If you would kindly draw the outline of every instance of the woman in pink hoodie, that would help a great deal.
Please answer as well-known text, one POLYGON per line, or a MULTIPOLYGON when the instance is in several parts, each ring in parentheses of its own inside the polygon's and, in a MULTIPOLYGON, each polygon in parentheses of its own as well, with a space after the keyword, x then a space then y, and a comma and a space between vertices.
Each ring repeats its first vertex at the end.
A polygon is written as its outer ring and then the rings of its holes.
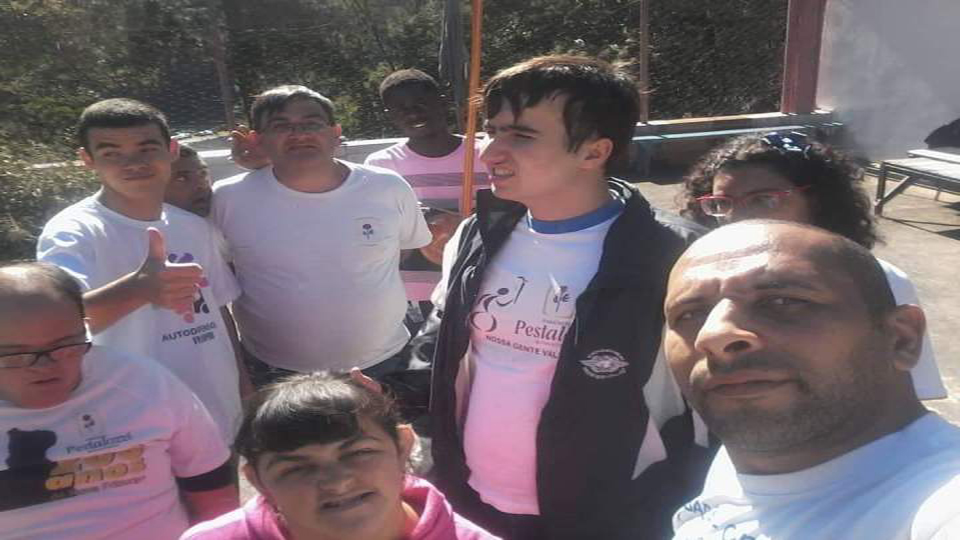
POLYGON ((193 527, 180 540, 494 540, 498 539, 454 513, 441 493, 424 480, 408 475, 405 469, 416 436, 408 425, 401 425, 393 402, 387 397, 344 374, 317 373, 294 376, 260 390, 249 402, 236 441, 236 451, 246 460, 242 473, 260 493, 239 509, 193 527))

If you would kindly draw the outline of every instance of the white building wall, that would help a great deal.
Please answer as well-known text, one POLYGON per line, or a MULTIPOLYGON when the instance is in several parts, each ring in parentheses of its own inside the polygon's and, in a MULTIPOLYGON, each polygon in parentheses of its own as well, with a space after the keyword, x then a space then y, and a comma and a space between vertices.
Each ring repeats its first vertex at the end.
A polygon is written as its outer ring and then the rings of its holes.
POLYGON ((825 17, 818 87, 818 107, 834 110, 839 120, 846 124, 849 141, 855 149, 872 159, 904 157, 907 150, 925 147, 923 140, 934 129, 960 117, 960 0, 828 0, 825 17))

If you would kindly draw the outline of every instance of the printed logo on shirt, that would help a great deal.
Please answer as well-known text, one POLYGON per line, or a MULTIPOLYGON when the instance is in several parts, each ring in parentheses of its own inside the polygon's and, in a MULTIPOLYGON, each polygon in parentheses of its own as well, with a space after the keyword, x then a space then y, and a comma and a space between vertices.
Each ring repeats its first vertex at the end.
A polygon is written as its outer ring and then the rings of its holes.
POLYGON ((563 319, 573 319, 575 312, 575 299, 568 286, 554 283, 548 288, 545 298, 543 309, 543 314, 548 317, 563 319))
POLYGON ((103 427, 92 412, 87 412, 79 415, 77 420, 79 428, 80 434, 83 437, 90 437, 104 435, 103 427))
POLYGON ((590 353, 585 360, 581 360, 584 373, 589 376, 596 379, 607 379, 619 376, 625 374, 628 364, 620 353, 616 351, 608 349, 602 349, 590 353))
MULTIPOLYGON (((193 308, 193 313, 188 313, 183 316, 184 321, 191 324, 195 319, 194 315, 202 313, 209 314, 210 310, 201 290, 198 293, 198 298, 194 301, 193 308)), ((173 252, 168 255, 168 261, 171 263, 194 263, 195 257, 190 253, 186 251, 183 255, 179 256, 173 252)), ((210 286, 208 280, 203 276, 199 283, 201 289, 210 286)))
POLYGON ((519 299, 527 282, 526 278, 522 276, 516 276, 517 283, 510 287, 499 287, 495 293, 480 294, 474 310, 468 315, 468 322, 476 330, 489 333, 495 331, 498 325, 498 320, 492 311, 496 308, 505 308, 516 303, 519 299))
POLYGON ((145 448, 141 445, 115 452, 109 452, 58 461, 49 460, 45 453, 57 443, 57 433, 47 430, 22 430, 14 428, 8 431, 7 469, 0 472, 0 511, 13 510, 141 482, 145 477, 143 473, 147 467, 143 456, 145 448))
POLYGON ((355 219, 355 229, 356 239, 363 245, 375 245, 380 243, 383 238, 383 225, 380 219, 373 217, 361 217, 355 219))

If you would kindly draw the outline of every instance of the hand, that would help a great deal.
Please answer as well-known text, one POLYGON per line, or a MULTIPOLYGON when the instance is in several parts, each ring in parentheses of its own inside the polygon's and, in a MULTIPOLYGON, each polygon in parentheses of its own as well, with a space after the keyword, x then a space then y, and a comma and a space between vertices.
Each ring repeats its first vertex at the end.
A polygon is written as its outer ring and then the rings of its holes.
POLYGON ((270 165, 272 160, 264 153, 257 143, 255 135, 245 126, 239 126, 233 131, 231 131, 231 154, 232 160, 238 165, 249 170, 259 169, 270 165))
POLYGON ((357 366, 350 369, 350 377, 353 381, 370 390, 381 395, 383 392, 382 385, 372 378, 366 375, 357 366))
POLYGON ((164 239, 160 231, 154 228, 147 229, 149 245, 147 256, 137 273, 135 280, 142 296, 147 302, 173 311, 181 315, 192 315, 194 299, 203 279, 203 268, 197 263, 172 263, 168 261, 164 239))

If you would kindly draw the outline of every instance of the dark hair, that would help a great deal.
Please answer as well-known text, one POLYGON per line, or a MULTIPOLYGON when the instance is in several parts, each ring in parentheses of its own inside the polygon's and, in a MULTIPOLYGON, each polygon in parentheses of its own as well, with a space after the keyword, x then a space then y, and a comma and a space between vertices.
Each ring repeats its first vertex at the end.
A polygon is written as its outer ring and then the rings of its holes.
POLYGON ((148 124, 156 124, 160 130, 165 143, 170 141, 169 125, 163 113, 151 105, 136 100, 125 98, 113 98, 97 102, 87 107, 81 114, 76 129, 78 143, 89 152, 89 131, 93 128, 121 128, 136 127, 148 124))
POLYGON ((179 158, 192 158, 201 159, 197 151, 191 147, 185 144, 179 144, 179 158))
POLYGON ((639 115, 639 95, 635 83, 626 73, 603 61, 585 57, 565 55, 554 55, 533 58, 499 72, 484 86, 484 103, 488 119, 497 115, 506 101, 519 118, 525 108, 535 106, 543 100, 559 95, 566 96, 563 115, 568 151, 573 152, 591 137, 609 138, 614 145, 605 169, 625 158, 639 115))
POLYGON ((393 400, 381 393, 371 390, 354 381, 348 373, 321 372, 294 375, 261 389, 247 401, 243 420, 235 439, 235 451, 255 466, 257 459, 266 452, 286 452, 310 444, 325 444, 350 438, 360 431, 360 418, 368 418, 381 427, 399 445, 398 425, 400 418, 393 400))
POLYGON ((811 203, 813 225, 841 235, 869 249, 879 240, 869 199, 861 187, 861 176, 852 161, 826 144, 812 142, 804 148, 787 151, 774 144, 766 143, 764 135, 746 135, 735 138, 716 148, 696 164, 684 180, 684 187, 680 197, 681 214, 708 227, 717 227, 717 221, 703 213, 696 198, 712 194, 714 178, 722 170, 729 172, 744 166, 762 166, 782 176, 797 186, 812 186, 803 194, 811 203))
POLYGON ((265 118, 284 109, 288 102, 297 99, 304 99, 316 102, 323 108, 331 124, 336 124, 333 101, 317 92, 301 85, 284 85, 272 88, 257 95, 251 107, 250 118, 254 130, 261 130, 265 118))
POLYGON ((78 281, 61 268, 51 263, 32 261, 17 261, 9 263, 0 264, 0 296, 7 291, 14 294, 27 291, 36 291, 45 287, 66 299, 76 306, 81 319, 85 317, 85 312, 83 302, 83 291, 78 281), (24 280, 28 287, 23 287, 18 284, 11 284, 8 279, 4 279, 3 270, 19 270, 28 276, 30 280, 24 280))
POLYGON ((403 69, 394 72, 386 76, 382 81, 379 87, 380 98, 384 101, 388 92, 407 85, 416 85, 432 91, 439 95, 441 92, 440 86, 434 78, 425 72, 415 69, 403 69))

